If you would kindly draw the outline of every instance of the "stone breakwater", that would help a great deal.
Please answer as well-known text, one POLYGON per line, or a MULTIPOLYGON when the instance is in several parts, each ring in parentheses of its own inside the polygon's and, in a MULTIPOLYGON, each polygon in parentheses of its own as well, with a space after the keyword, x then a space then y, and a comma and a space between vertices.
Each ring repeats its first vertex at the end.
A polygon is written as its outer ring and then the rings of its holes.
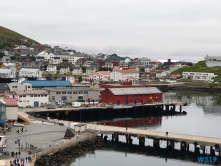
POLYGON ((103 145, 104 142, 102 138, 97 136, 77 143, 73 146, 69 147, 65 149, 52 154, 48 154, 42 155, 40 159, 39 159, 35 162, 35 166, 60 166, 65 163, 65 162, 77 157, 81 156, 81 155, 86 153, 99 147, 103 145))

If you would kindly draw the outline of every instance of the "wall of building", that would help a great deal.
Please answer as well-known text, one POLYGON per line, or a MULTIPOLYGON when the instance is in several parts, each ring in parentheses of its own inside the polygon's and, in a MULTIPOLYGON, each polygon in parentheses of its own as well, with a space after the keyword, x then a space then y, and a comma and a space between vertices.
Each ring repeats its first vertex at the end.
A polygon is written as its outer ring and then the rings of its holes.
POLYGON ((22 95, 24 96, 19 97, 21 96, 15 96, 17 97, 19 102, 18 103, 18 107, 28 107, 26 106, 34 107, 34 105, 37 101, 38 105, 39 108, 43 102, 43 104, 48 104, 49 100, 49 95, 22 95))
POLYGON ((101 102, 105 103, 122 104, 130 104, 143 103, 160 102, 162 101, 162 95, 164 94, 144 94, 128 95, 115 95, 111 93, 107 88, 101 95, 101 102))
POLYGON ((18 109, 20 108, 16 107, 6 107, 6 119, 9 121, 17 121, 18 117, 18 109))
POLYGON ((95 101, 98 101, 100 98, 100 91, 93 91, 84 90, 80 91, 75 91, 65 92, 61 92, 49 91, 49 100, 52 101, 62 101, 66 96, 66 101, 72 102, 75 101, 79 100, 79 96, 82 96, 83 98, 83 100, 87 101, 88 99, 89 98, 90 98, 95 101))

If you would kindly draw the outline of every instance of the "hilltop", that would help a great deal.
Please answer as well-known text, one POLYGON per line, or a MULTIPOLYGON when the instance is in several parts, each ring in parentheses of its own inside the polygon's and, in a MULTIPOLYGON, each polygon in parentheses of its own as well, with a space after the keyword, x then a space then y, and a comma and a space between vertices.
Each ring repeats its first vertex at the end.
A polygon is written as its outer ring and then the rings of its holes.
POLYGON ((199 72, 214 73, 215 75, 219 75, 218 76, 215 81, 217 81, 221 82, 221 67, 207 67, 205 61, 199 61, 198 63, 190 67, 179 68, 179 69, 171 73, 171 75, 174 74, 178 74, 182 75, 183 72, 199 72))
POLYGON ((14 45, 24 45, 28 47, 34 47, 40 43, 36 41, 27 37, 16 32, 1 26, 0 27, 0 49, 10 50, 13 49, 14 45))

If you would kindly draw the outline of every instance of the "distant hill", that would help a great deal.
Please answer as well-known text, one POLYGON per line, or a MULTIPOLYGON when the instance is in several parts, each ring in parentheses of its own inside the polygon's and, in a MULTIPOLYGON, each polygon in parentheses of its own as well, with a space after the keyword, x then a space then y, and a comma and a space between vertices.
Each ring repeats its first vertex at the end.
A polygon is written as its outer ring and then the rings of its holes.
POLYGON ((10 50, 14 48, 14 45, 24 45, 28 47, 36 47, 37 44, 41 44, 36 41, 20 34, 16 32, 1 26, 0 27, 0 49, 10 50))
POLYGON ((178 74, 182 75, 183 72, 200 72, 215 73, 213 74, 218 75, 218 78, 214 81, 218 81, 221 82, 221 67, 207 67, 205 61, 200 61, 194 65, 190 67, 184 67, 177 70, 171 73, 171 75, 174 74, 178 74))

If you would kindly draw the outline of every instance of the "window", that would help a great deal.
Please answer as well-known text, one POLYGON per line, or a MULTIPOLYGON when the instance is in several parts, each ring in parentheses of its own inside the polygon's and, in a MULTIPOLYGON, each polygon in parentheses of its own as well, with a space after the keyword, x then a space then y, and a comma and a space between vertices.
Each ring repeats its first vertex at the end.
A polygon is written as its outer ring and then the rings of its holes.
POLYGON ((59 94, 59 92, 56 92, 56 94, 59 94))
POLYGON ((37 97, 37 95, 34 95, 34 97, 37 97))
POLYGON ((40 97, 40 95, 37 96, 40 97))
POLYGON ((88 94, 88 91, 84 91, 84 94, 88 94))
POLYGON ((72 92, 69 93, 72 94, 72 92))
POLYGON ((52 96, 52 100, 55 100, 55 96, 52 96))
POLYGON ((47 95, 44 96, 47 97, 47 95))
POLYGON ((33 95, 30 95, 30 97, 33 97, 33 95))
POLYGON ((83 92, 81 91, 79 91, 79 94, 83 94, 83 92))
POLYGON ((41 95, 41 97, 44 97, 44 95, 41 95))
POLYGON ((30 86, 27 87, 30 88, 30 86))
POLYGON ((133 95, 134 98, 136 98, 136 95, 133 95))
POLYGON ((67 100, 67 96, 61 96, 61 100, 64 100, 62 101, 67 100))
POLYGON ((83 96, 78 96, 78 100, 83 100, 83 96))
POLYGON ((62 94, 66 94, 66 92, 62 92, 62 94))
POLYGON ((21 96, 24 97, 26 97, 26 95, 21 96))
POLYGON ((108 95, 107 94, 106 99, 108 99, 108 95))
POLYGON ((17 88, 17 86, 13 86, 16 88, 17 88))

